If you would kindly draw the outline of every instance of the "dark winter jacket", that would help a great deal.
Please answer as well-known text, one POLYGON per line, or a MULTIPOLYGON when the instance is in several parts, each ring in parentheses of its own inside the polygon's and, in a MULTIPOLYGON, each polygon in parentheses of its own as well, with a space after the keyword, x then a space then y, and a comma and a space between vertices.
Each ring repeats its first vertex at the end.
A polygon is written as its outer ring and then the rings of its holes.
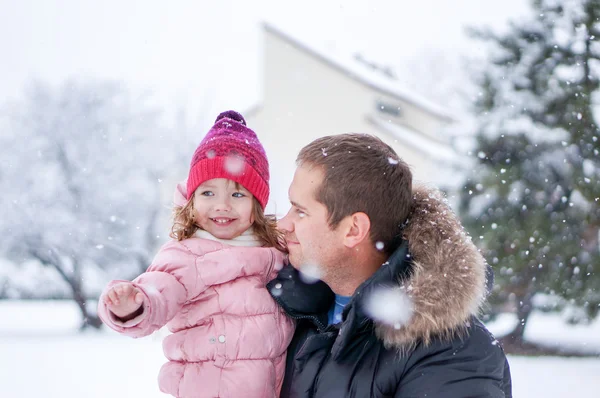
POLYGON ((359 287, 344 311, 342 324, 327 326, 327 313, 333 303, 334 295, 324 283, 304 284, 293 267, 287 267, 268 285, 273 297, 290 316, 298 320, 298 326, 288 352, 285 378, 281 397, 335 398, 340 397, 453 398, 474 397, 511 397, 511 381, 508 363, 501 347, 476 316, 485 295, 486 262, 463 230, 455 216, 438 193, 424 189, 415 190, 414 206, 400 246, 372 277, 359 287), (410 320, 403 325, 392 325, 372 320, 366 307, 366 302, 371 293, 383 286, 399 290, 411 299, 414 311, 410 320))

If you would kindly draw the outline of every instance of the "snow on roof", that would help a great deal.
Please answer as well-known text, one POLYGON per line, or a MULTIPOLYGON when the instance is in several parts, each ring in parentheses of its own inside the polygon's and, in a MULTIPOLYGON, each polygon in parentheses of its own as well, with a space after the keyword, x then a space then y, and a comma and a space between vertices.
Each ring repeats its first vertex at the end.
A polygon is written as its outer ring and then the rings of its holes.
POLYGON ((465 158, 461 156, 453 149, 451 145, 436 141, 424 135, 405 126, 396 124, 386 120, 372 116, 367 120, 375 126, 391 135, 398 142, 410 147, 430 158, 455 168, 462 169, 467 164, 465 158))
POLYGON ((376 90, 419 107, 447 122, 451 122, 455 120, 454 116, 446 109, 439 105, 432 102, 420 95, 403 88, 393 76, 390 70, 382 68, 378 70, 373 65, 369 65, 366 61, 361 62, 359 54, 354 57, 348 55, 344 56, 339 54, 333 54, 325 50, 319 49, 314 45, 309 46, 296 39, 269 23, 265 22, 263 24, 265 31, 275 34, 297 48, 317 58, 323 62, 339 70, 348 76, 376 90))

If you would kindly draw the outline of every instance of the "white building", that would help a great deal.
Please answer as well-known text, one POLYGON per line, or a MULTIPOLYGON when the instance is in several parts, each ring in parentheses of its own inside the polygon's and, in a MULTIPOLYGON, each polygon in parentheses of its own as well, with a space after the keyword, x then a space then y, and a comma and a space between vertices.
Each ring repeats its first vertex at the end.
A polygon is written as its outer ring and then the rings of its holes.
POLYGON ((460 162, 451 145, 450 138, 442 133, 442 129, 454 121, 446 109, 399 87, 391 71, 369 63, 357 56, 349 56, 344 59, 306 45, 269 24, 264 24, 262 100, 246 115, 248 126, 255 130, 265 147, 271 164, 272 195, 268 210, 280 214, 288 210, 287 189, 295 168, 295 158, 302 147, 318 137, 334 134, 352 132, 373 134, 391 145, 396 151, 411 167, 416 180, 437 184, 444 183, 449 171, 457 167, 460 162))

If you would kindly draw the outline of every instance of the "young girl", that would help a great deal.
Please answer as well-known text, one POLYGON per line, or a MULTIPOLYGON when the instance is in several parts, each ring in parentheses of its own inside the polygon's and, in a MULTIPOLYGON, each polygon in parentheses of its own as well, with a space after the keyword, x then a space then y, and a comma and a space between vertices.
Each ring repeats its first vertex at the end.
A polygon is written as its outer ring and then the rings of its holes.
POLYGON ((244 119, 238 112, 228 111, 220 115, 194 154, 186 186, 179 185, 175 194, 175 216, 170 241, 161 248, 147 271, 132 281, 111 281, 99 300, 99 314, 104 323, 116 331, 134 337, 146 336, 167 324, 172 334, 164 339, 163 350, 169 361, 162 368, 159 375, 159 390, 177 397, 275 397, 279 394, 285 369, 285 354, 293 333, 293 324, 271 298, 265 287, 282 266, 284 257, 274 219, 266 216, 264 210, 269 194, 269 169, 264 149, 253 131, 248 128, 244 119))

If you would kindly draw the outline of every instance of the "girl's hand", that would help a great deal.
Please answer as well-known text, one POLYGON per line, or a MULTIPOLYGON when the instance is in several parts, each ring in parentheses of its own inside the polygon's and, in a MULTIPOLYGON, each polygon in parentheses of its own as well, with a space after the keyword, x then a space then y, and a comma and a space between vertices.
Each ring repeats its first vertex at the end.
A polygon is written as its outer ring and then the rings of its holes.
POLYGON ((112 287, 105 296, 104 300, 109 310, 115 315, 120 318, 126 318, 140 309, 144 299, 143 293, 131 283, 127 282, 123 282, 112 287))

